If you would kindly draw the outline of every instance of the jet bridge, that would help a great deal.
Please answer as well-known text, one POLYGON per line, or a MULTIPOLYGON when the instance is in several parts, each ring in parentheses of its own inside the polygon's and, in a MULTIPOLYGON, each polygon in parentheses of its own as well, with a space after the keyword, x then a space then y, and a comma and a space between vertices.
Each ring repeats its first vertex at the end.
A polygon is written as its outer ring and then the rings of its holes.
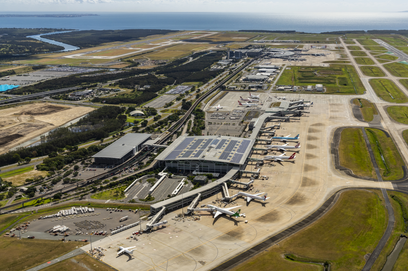
POLYGON ((155 215, 146 225, 146 228, 150 229, 151 228, 155 226, 155 225, 160 219, 164 213, 166 209, 165 207, 161 207, 163 208, 157 213, 155 215))
POLYGON ((222 188, 224 196, 224 198, 228 198, 230 197, 229 194, 228 188, 226 183, 224 183, 226 182, 222 183, 222 188))
POLYGON ((201 193, 198 193, 197 197, 193 200, 187 209, 187 214, 188 214, 194 211, 194 209, 197 205, 199 201, 201 198, 201 193))
POLYGON ((236 181, 233 180, 229 181, 233 184, 236 184, 245 186, 245 188, 248 188, 253 182, 254 184, 254 180, 253 179, 251 180, 247 183, 236 181))

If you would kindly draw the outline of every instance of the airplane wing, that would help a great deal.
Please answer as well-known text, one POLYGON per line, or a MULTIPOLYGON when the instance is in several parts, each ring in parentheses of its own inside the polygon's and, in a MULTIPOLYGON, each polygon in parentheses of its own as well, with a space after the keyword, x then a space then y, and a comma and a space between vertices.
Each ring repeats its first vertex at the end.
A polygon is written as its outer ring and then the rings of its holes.
POLYGON ((246 200, 248 203, 252 200, 252 197, 248 197, 247 195, 246 200))
POLYGON ((292 134, 290 134, 284 137, 288 137, 292 134))
POLYGON ((129 250, 135 248, 137 246, 133 246, 131 247, 125 248, 125 250, 129 250))
POLYGON ((275 159, 274 160, 274 161, 279 162, 283 161, 281 160, 283 159, 277 158, 275 159))
POLYGON ((217 210, 214 216, 214 219, 218 217, 219 215, 224 214, 222 212, 218 211, 217 210))
POLYGON ((286 149, 284 148, 280 148, 277 150, 282 151, 286 151, 286 149))
POLYGON ((228 210, 229 211, 239 207, 242 207, 240 206, 233 206, 235 207, 224 208, 224 210, 228 210))

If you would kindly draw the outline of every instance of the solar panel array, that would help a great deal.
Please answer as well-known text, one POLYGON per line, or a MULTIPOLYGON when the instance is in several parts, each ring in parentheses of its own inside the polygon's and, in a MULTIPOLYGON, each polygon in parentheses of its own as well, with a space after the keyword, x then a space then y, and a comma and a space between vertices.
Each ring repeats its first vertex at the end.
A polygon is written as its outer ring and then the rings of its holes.
POLYGON ((239 164, 242 158, 250 145, 251 140, 242 139, 234 138, 223 139, 186 137, 170 154, 168 154, 165 160, 175 160, 179 159, 182 160, 195 159, 206 158, 202 156, 213 147, 217 152, 216 156, 210 158, 209 160, 221 160, 221 161, 239 164))

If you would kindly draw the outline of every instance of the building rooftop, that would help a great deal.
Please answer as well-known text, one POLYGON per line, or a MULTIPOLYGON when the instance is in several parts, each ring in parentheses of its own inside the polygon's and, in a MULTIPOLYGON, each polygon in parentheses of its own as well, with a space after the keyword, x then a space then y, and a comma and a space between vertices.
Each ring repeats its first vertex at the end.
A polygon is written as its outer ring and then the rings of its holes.
POLYGON ((135 110, 129 113, 130 115, 137 114, 143 114, 144 116, 144 112, 140 110, 135 110))
POLYGON ((157 160, 167 161, 172 160, 204 160, 209 161, 229 163, 241 165, 245 163, 247 157, 254 143, 254 140, 224 136, 193 136, 191 137, 183 136, 179 138, 157 157, 157 160))
POLYGON ((125 155, 130 152, 133 148, 141 144, 150 138, 152 134, 136 133, 129 133, 119 139, 93 156, 93 158, 112 158, 121 159, 125 155))

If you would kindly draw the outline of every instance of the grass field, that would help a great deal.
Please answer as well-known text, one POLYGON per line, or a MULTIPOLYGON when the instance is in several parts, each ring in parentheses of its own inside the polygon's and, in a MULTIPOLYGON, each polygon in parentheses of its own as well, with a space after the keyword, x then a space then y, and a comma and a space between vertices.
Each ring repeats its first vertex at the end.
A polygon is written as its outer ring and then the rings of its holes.
POLYGON ((370 79, 370 84, 373 88, 377 95, 377 96, 386 101, 394 103, 404 103, 408 102, 408 99, 406 95, 391 81, 387 79, 370 79))
POLYGON ((137 50, 121 49, 113 49, 111 50, 107 50, 93 53, 89 54, 86 55, 89 56, 119 56, 123 54, 132 53, 132 52, 136 54, 138 52, 137 50))
POLYGON ((69 259, 68 259, 43 269, 41 270, 47 271, 51 271, 55 270, 62 271, 74 271, 72 270, 79 271, 112 271, 116 270, 101 262, 87 254, 82 254, 69 259))
POLYGON ((350 51, 350 54, 353 56, 367 56, 367 54, 365 52, 361 51, 350 51))
POLYGON ((3 173, 0 174, 0 177, 3 178, 7 178, 11 177, 24 173, 32 171, 34 168, 34 166, 29 166, 27 167, 26 167, 10 171, 3 173))
POLYGON ((404 106, 390 106, 388 107, 387 108, 387 112, 393 120, 394 120, 400 123, 408 125, 408 107, 404 106))
POLYGON ((355 175, 363 177, 376 178, 375 172, 369 155, 367 147, 365 143, 361 129, 357 128, 347 128, 342 131, 341 136, 339 147, 339 157, 340 165, 353 171, 355 175))
POLYGON ((71 251, 77 247, 83 245, 83 243, 75 242, 66 242, 45 240, 33 239, 22 239, 3 237, 5 238, 0 238, 0 254, 1 270, 5 271, 14 270, 25 270, 33 267, 65 254, 71 251))
POLYGON ((0 232, 4 230, 8 227, 15 223, 17 221, 22 217, 24 217, 24 215, 20 214, 4 214, 0 216, 0 232))
POLYGON ((204 50, 212 46, 208 44, 177 44, 179 45, 175 45, 159 49, 154 51, 150 53, 144 54, 143 56, 152 60, 163 60, 179 58, 184 57, 189 55, 193 52, 204 50))
POLYGON ((370 39, 358 39, 357 41, 362 45, 373 45, 377 46, 380 45, 376 42, 370 39))
POLYGON ((383 54, 375 57, 378 59, 382 59, 391 60, 396 60, 399 58, 393 55, 387 54, 383 54))
POLYGON ((360 58, 355 58, 355 62, 356 60, 357 64, 364 65, 373 65, 375 64, 373 60, 370 58, 366 58, 362 57, 360 58))
POLYGON ((361 270, 365 263, 364 256, 368 253, 372 253, 378 242, 384 233, 387 223, 386 211, 383 204, 383 199, 379 191, 374 191, 360 190, 358 191, 347 191, 342 193, 338 201, 330 211, 312 225, 281 242, 277 245, 271 247, 233 270, 237 271, 256 270, 323 270, 322 266, 318 267, 316 265, 294 262, 284 259, 283 255, 288 254, 293 254, 300 257, 323 261, 329 261, 331 265, 331 270, 361 270))
MULTIPOLYGON (((406 209, 404 211, 407 212, 408 200, 408 195, 399 192, 393 191, 387 191, 391 198, 390 200, 393 205, 394 210, 395 214, 396 222, 393 233, 389 241, 390 248, 387 252, 387 256, 391 252, 399 238, 401 234, 406 235, 407 233, 406 224, 404 223, 403 210, 402 208, 406 209), (402 203, 403 207, 401 208, 401 204, 398 202, 402 203)), ((394 266, 393 271, 403 271, 407 270, 408 262, 408 242, 406 242, 394 266)))
POLYGON ((348 46, 346 47, 350 50, 362 50, 360 46, 348 46))
POLYGON ((125 198, 124 192, 125 186, 117 188, 116 188, 104 191, 91 196, 91 198, 95 199, 108 200, 119 200, 125 198))
MULTIPOLYGON (((329 67, 297 67, 295 66, 285 70, 276 85, 291 85, 304 86, 316 84, 323 84, 326 88, 326 94, 362 94, 365 90, 358 75, 353 67, 349 65, 336 65, 334 64, 329 67)), ((310 93, 317 94, 314 92, 307 92, 305 91, 301 93, 310 93)))
POLYGON ((259 34, 260 33, 253 33, 247 32, 249 33, 241 32, 220 32, 220 33, 206 37, 205 37, 201 40, 206 40, 214 42, 240 42, 246 41, 253 38, 259 34))
POLYGON ((356 43, 352 40, 343 40, 345 44, 354 44, 356 43))
POLYGON ((384 67, 393 75, 399 77, 408 77, 408 65, 400 63, 392 63, 388 64, 385 64, 384 67))
POLYGON ((398 180, 402 178, 404 174, 402 167, 405 165, 391 137, 387 137, 387 136, 382 130, 369 128, 365 128, 367 133, 368 138, 381 174, 384 180, 390 181, 394 180, 398 180), (383 156, 384 162, 382 159, 383 156))
POLYGON ((383 40, 393 46, 407 46, 408 42, 403 38, 397 35, 388 35, 386 36, 384 35, 380 38, 383 40))
POLYGON ((370 45, 364 46, 365 49, 371 51, 380 51, 385 52, 388 50, 384 48, 384 47, 377 44, 377 46, 373 45, 370 45))
POLYGON ((360 70, 367 76, 374 77, 384 77, 385 75, 385 74, 379 67, 375 66, 359 66, 360 70))
POLYGON ((408 90, 408 79, 400 79, 399 81, 405 88, 406 89, 408 90))
POLYGON ((360 110, 362 114, 365 121, 370 122, 373 120, 374 116, 374 115, 378 115, 378 112, 374 104, 373 104, 367 100, 363 99, 355 99, 354 98, 353 103, 360 107, 360 110))

